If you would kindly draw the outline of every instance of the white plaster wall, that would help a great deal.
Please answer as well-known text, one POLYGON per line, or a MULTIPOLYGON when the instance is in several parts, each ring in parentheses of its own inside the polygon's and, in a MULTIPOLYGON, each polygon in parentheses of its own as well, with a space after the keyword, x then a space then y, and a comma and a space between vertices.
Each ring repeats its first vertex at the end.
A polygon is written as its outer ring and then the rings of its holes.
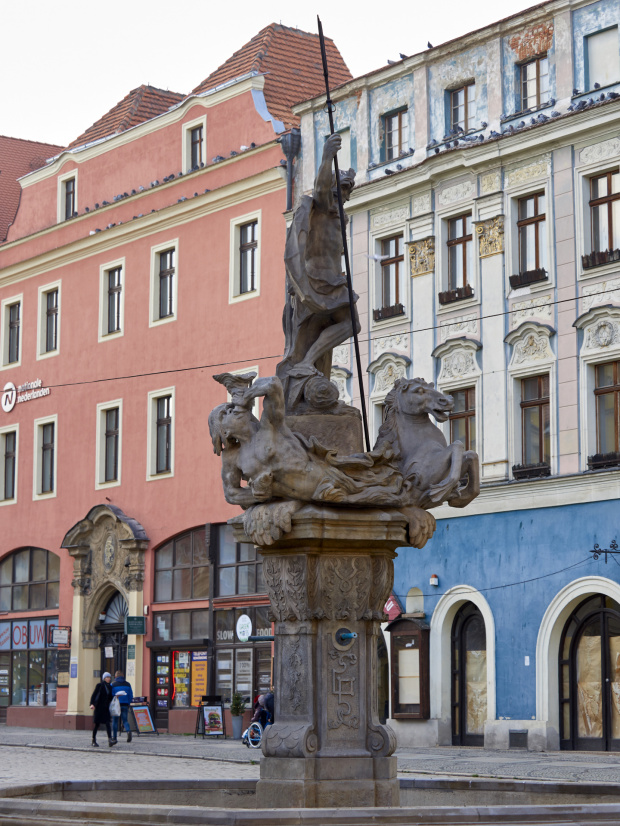
POLYGON ((412 310, 412 323, 413 337, 412 358, 413 362, 412 377, 421 377, 429 381, 434 381, 434 367, 432 353, 434 346, 434 331, 432 327, 434 315, 434 277, 432 272, 410 279, 412 310))

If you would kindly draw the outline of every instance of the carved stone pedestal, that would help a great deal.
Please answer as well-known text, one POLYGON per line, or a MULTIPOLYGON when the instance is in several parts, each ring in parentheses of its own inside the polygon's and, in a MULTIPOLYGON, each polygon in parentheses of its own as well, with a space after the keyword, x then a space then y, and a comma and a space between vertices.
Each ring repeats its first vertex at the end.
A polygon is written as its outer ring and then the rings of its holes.
MULTIPOLYGON (((389 727, 379 723, 377 713, 377 640, 385 604, 392 588, 394 549, 405 544, 406 521, 402 514, 377 510, 326 508, 307 505, 294 515, 292 531, 270 546, 261 547, 264 576, 275 621, 275 724, 266 728, 256 802, 259 808, 306 807, 399 806, 399 785, 396 777, 395 736, 389 727)), ((243 532, 242 516, 233 520, 236 541, 248 541, 243 532)))

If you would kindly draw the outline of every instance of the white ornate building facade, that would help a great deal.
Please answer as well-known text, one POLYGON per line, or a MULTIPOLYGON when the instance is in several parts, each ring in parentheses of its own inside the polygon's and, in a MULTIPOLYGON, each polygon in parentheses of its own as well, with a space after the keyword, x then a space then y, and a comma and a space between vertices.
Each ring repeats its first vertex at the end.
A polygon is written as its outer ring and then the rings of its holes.
MULTIPOLYGON (((348 207, 352 270, 362 328, 360 338, 371 433, 377 437, 385 396, 399 377, 424 377, 455 397, 455 409, 444 429, 448 439, 461 439, 481 457, 482 492, 465 511, 441 507, 436 535, 421 552, 402 548, 397 561, 395 591, 403 604, 404 618, 391 625, 391 719, 401 743, 616 750, 620 747, 620 578, 615 555, 594 557, 595 546, 612 550, 619 537, 620 452, 620 4, 612 0, 555 0, 347 83, 334 92, 336 129, 341 133, 346 161, 357 170, 356 187, 348 207)), ((298 193, 310 191, 328 130, 324 96, 300 105, 303 157, 298 172, 298 193)), ((335 350, 333 376, 344 398, 360 399, 352 347, 335 350)))

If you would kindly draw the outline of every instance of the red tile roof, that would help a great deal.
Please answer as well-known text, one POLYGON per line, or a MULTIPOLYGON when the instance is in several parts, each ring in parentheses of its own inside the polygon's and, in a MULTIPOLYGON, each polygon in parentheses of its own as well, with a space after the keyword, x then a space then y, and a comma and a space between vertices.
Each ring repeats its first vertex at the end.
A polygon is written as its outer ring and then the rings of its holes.
MULTIPOLYGON (((324 90, 324 79, 318 35, 273 23, 261 31, 193 90, 194 94, 207 90, 252 71, 265 74, 264 94, 269 112, 275 118, 282 121, 288 129, 300 122, 291 112, 291 105, 318 95, 324 90)), ((352 75, 343 60, 339 51, 331 39, 326 38, 325 42, 331 89, 352 79, 352 75)))
POLYGON ((69 144, 69 148, 83 145, 102 138, 121 133, 130 128, 146 121, 163 113, 186 97, 182 94, 160 89, 147 85, 143 85, 133 90, 107 113, 69 144))
POLYGON ((64 147, 55 145, 20 139, 0 136, 0 243, 6 239, 9 225, 14 221, 20 199, 21 189, 18 178, 45 165, 46 160, 60 153, 64 147))

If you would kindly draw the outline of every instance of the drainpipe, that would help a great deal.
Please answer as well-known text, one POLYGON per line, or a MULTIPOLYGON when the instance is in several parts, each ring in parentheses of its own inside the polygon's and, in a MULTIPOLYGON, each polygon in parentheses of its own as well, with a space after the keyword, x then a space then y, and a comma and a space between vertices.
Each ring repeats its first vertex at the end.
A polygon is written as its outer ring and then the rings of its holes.
POLYGON ((301 146, 301 134, 299 128, 292 128, 289 132, 281 136, 278 140, 280 143, 287 162, 287 192, 286 211, 291 210, 293 205, 293 160, 299 153, 301 146))

